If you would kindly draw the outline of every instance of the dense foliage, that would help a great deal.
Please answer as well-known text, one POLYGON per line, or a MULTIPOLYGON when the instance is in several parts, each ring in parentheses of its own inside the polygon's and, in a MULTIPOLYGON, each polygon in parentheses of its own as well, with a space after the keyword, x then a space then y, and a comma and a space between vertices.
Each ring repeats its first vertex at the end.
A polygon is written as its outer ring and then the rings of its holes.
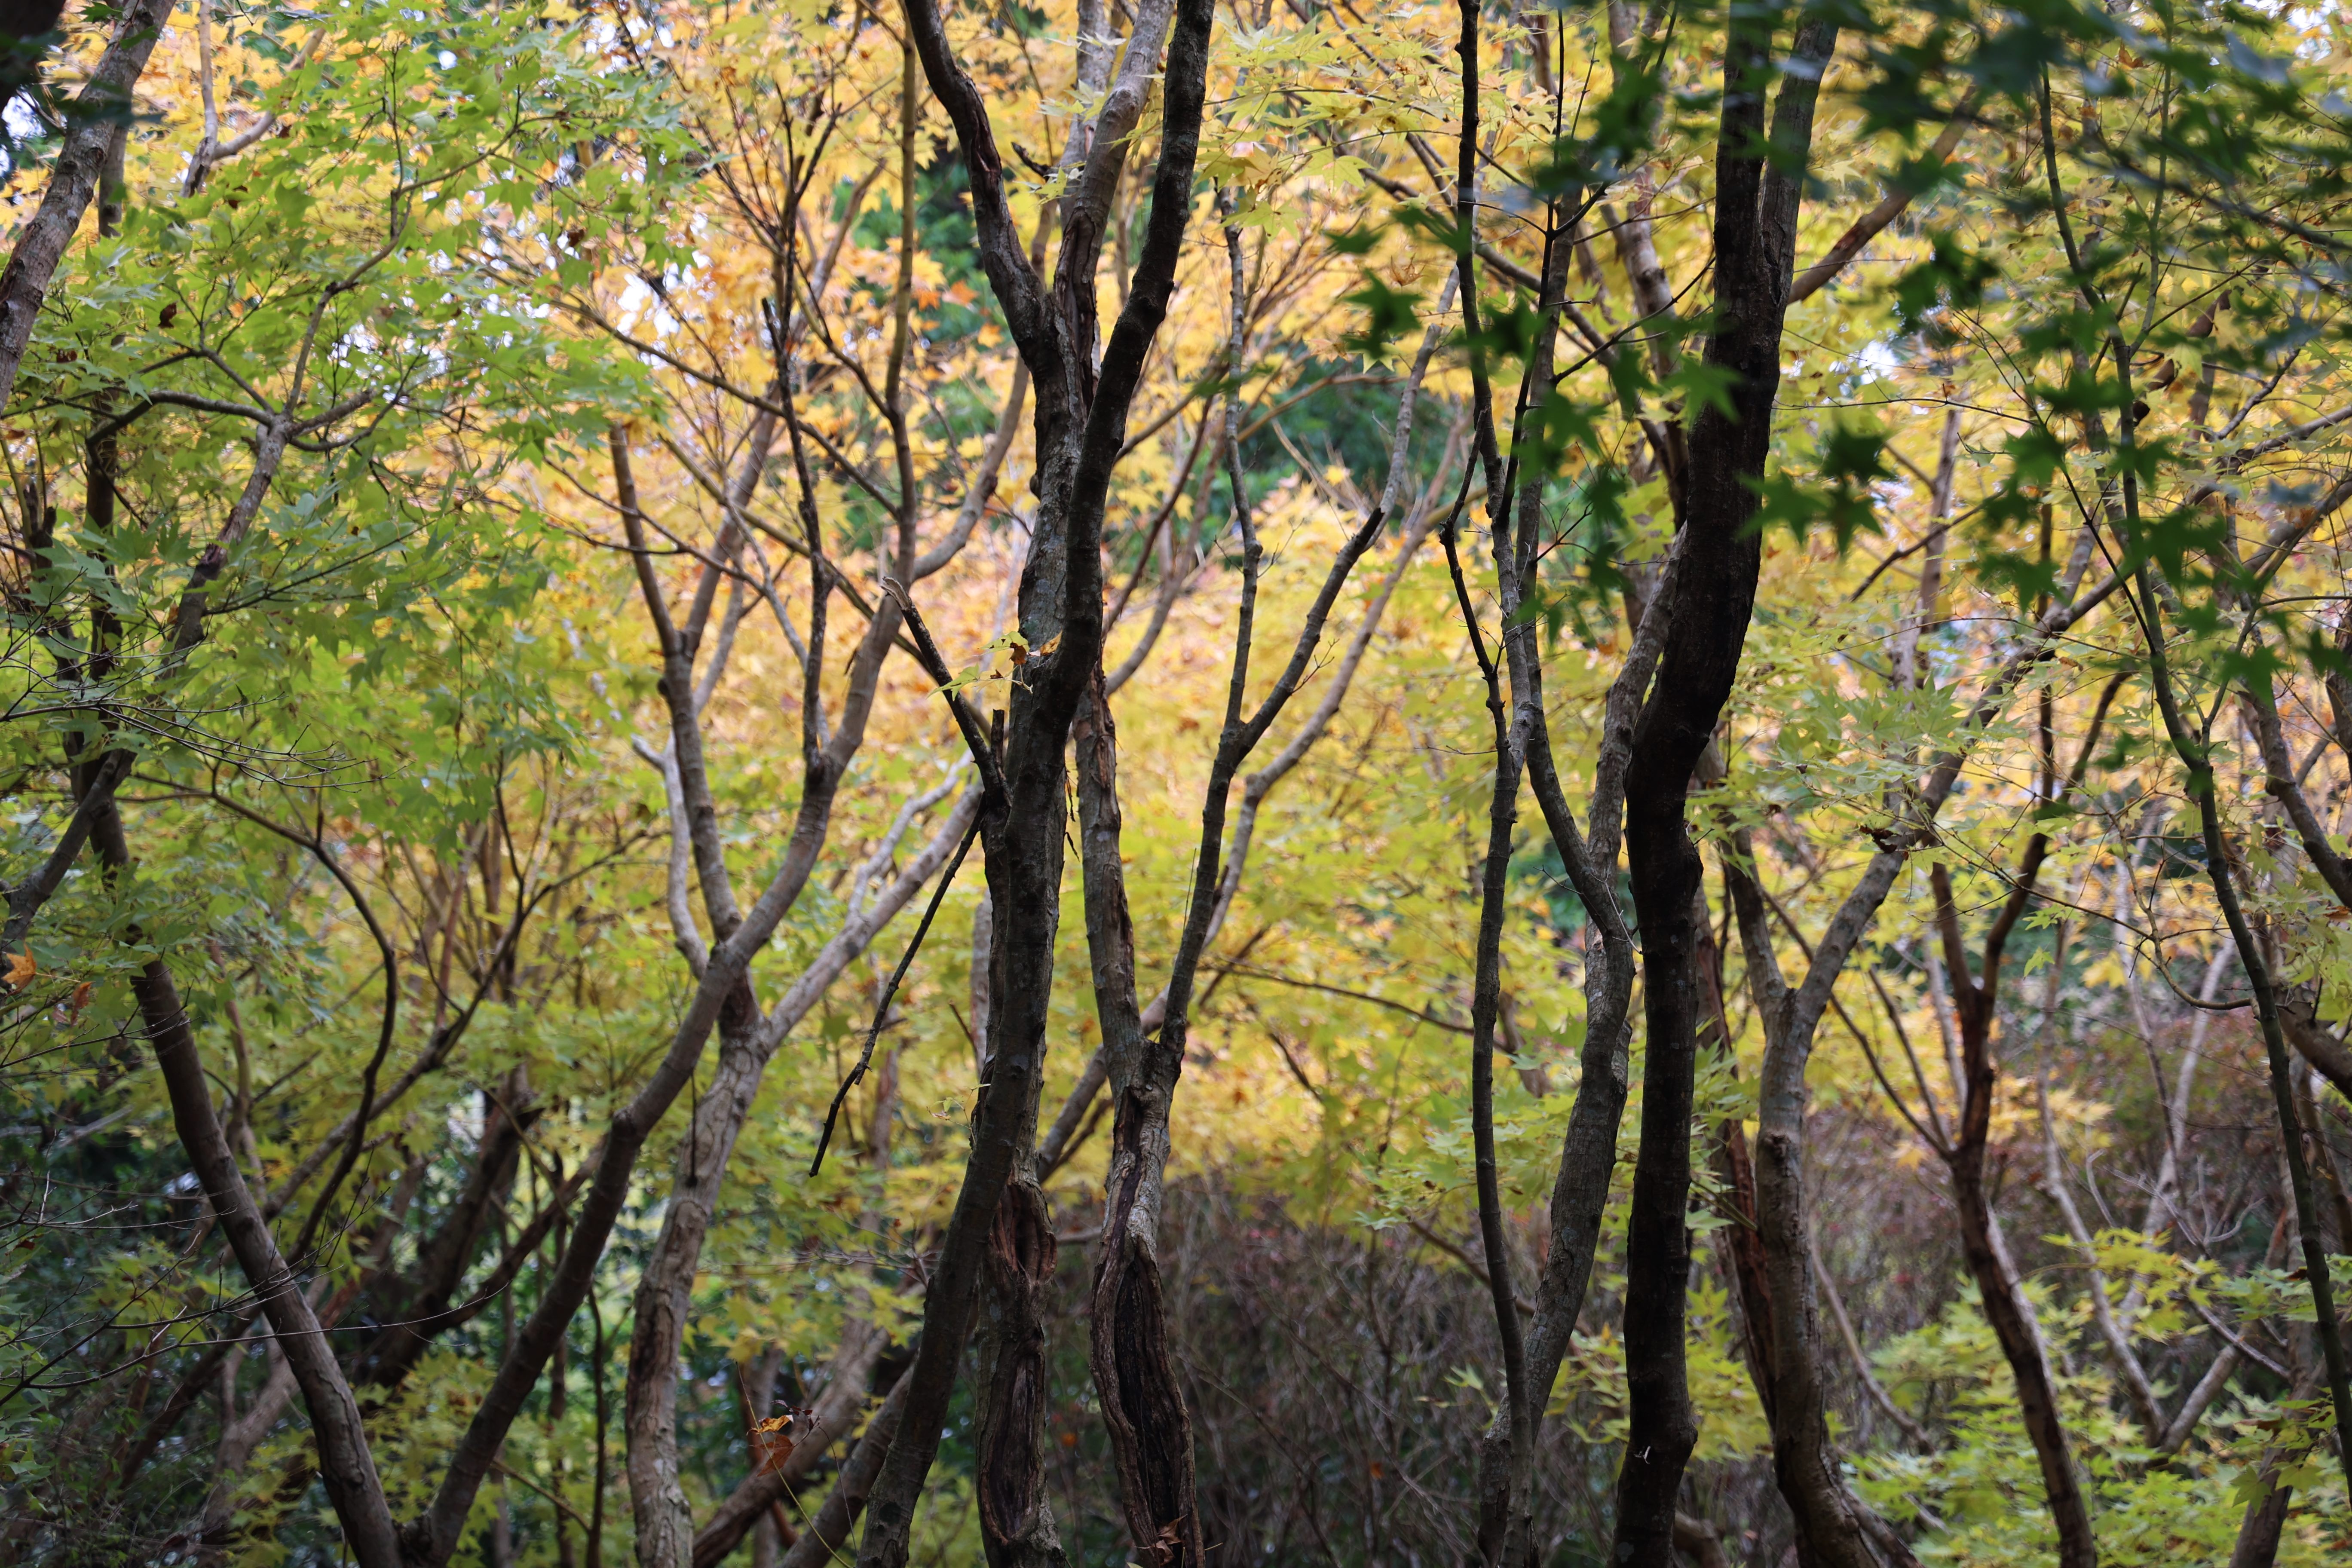
POLYGON ((5 12, 10 264, 0 280, 0 1558, 34 1563, 937 1564, 2315 1564, 2352 1560, 2342 1310, 2352 1287, 2352 31, 2334 10, 2067 0, 1549 5, 1151 0, 989 7, 656 0, 427 8, 140 0, 51 17, 5 12))

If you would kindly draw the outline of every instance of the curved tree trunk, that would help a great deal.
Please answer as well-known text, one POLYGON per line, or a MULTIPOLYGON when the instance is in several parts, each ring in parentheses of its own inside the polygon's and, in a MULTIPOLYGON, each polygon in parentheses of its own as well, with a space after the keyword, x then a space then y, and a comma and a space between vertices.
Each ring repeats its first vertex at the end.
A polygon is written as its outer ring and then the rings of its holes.
POLYGON ((1838 37, 1835 23, 1810 20, 1797 30, 1792 57, 1814 67, 1785 75, 1769 130, 1777 162, 1762 158, 1773 18, 1734 14, 1725 58, 1725 95, 1717 142, 1715 231, 1717 323, 1706 344, 1706 363, 1729 375, 1729 407, 1710 399, 1693 423, 1680 549, 1671 589, 1649 613, 1670 616, 1654 689, 1636 727, 1627 783, 1627 844, 1643 954, 1647 1046, 1642 1130, 1630 1220, 1625 1334, 1631 1417, 1617 1495, 1615 1562, 1632 1568, 1664 1568, 1671 1560, 1675 1504, 1696 1432, 1685 1369, 1685 1303, 1691 1251, 1685 1219, 1690 1176, 1690 1121, 1698 1027, 1706 1009, 1693 912, 1703 868, 1685 821, 1686 793, 1735 681, 1760 569, 1760 542, 1751 525, 1769 447, 1801 184, 1820 79, 1838 37))
MULTIPOLYGON (((936 1451, 970 1325, 973 1288, 983 1270, 1015 1283, 1050 1263, 1050 1237, 1032 1158, 1052 982, 1066 824, 1065 750, 1072 720, 1099 665, 1103 632, 1101 529, 1110 479, 1146 359, 1164 321, 1190 216, 1214 15, 1210 0, 1179 0, 1162 80, 1161 141, 1145 232, 1120 313, 1097 365, 1094 353, 1095 277, 1108 213, 1149 86, 1151 58, 1137 58, 1135 92, 1110 94, 1063 208, 1064 247, 1050 291, 1028 260, 1003 191, 1002 162, 981 93, 952 55, 935 0, 908 0, 906 26, 933 93, 955 127, 967 171, 981 261, 1035 387, 1036 516, 1020 595, 1020 628, 1033 651, 1011 698, 1003 747, 982 768, 1003 784, 984 840, 993 924, 987 1070, 973 1121, 971 1151, 927 1292, 923 1330, 900 1426, 869 1500, 860 1568, 903 1568, 917 1505, 936 1451)), ((1032 1390, 1018 1289, 997 1315, 997 1348, 983 1388, 982 1530, 1026 1525, 1003 1510, 1045 1510, 1010 1494, 1044 1474, 1033 1424, 1018 1402, 1034 1397, 1042 1418, 1042 1357, 1032 1390), (1007 1439, 1030 1442, 1032 1453, 1011 1458, 989 1451, 1007 1439)), ((974 716, 958 705, 958 722, 975 749, 984 748, 974 716)))

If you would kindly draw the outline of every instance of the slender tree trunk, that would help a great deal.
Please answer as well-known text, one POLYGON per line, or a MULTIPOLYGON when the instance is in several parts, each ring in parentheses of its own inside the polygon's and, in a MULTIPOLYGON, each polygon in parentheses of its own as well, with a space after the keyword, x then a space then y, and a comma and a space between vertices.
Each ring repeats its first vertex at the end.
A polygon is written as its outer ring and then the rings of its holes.
POLYGON ((1799 1563, 1845 1568, 1874 1568, 1882 1561, 1907 1567, 1913 1561, 1907 1548, 1847 1487, 1827 1426, 1823 1351, 1804 1184, 1804 1072, 1819 1016, 1845 957, 1890 886, 1900 857, 1881 853, 1827 933, 1801 990, 1784 984, 1771 946, 1762 897, 1743 862, 1753 862, 1744 834, 1736 834, 1724 869, 1739 923, 1751 990, 1767 1039, 1759 1094, 1759 1126, 1752 1171, 1753 1258, 1741 1259, 1742 1293, 1760 1295, 1762 1324, 1751 1307, 1748 1331, 1765 1364, 1756 1382, 1771 1426, 1776 1482, 1791 1512, 1799 1563))
MULTIPOLYGON (((676 1426, 677 1368, 702 1247, 733 1148, 756 1099, 769 1058, 784 1034, 879 928, 877 921, 855 915, 769 1016, 763 1017, 748 974, 739 977, 719 1014, 719 1050, 711 1085, 694 1107, 656 1243, 639 1279, 625 1403, 627 1466, 639 1568, 677 1568, 692 1556, 696 1536, 680 1476, 676 1426)), ((696 866, 713 936, 730 939, 742 925, 730 882, 701 736, 702 712, 725 659, 726 634, 698 679, 696 658, 722 574, 715 563, 705 565, 683 626, 673 622, 646 550, 644 522, 625 437, 616 430, 610 440, 615 483, 664 670, 659 684, 671 725, 665 784, 675 781, 675 828, 696 866)), ((812 860, 828 837, 833 808, 871 715, 882 667, 903 624, 897 602, 884 598, 852 656, 846 692, 829 736, 821 721, 823 692, 815 672, 824 656, 824 605, 833 585, 822 565, 812 567, 808 669, 803 671, 803 786, 791 842, 812 860)), ((772 447, 777 421, 763 409, 747 437, 747 453, 730 483, 718 556, 725 560, 740 549, 742 511, 749 506, 772 447)), ((708 962, 675 879, 672 921, 688 962, 708 962)), ((909 510, 898 528, 895 565, 902 577, 912 574, 916 542, 909 510)), ((916 885, 900 877, 877 906, 885 919, 904 905, 916 885)), ((917 862, 934 870, 945 857, 936 837, 917 862)), ((815 528, 803 474, 803 520, 815 528)), ((789 404, 793 388, 779 384, 776 393, 789 404)))
MULTIPOLYGON (((1483 1256, 1503 1358, 1506 1398, 1498 1420, 1509 1432, 1511 1462, 1507 1466, 1481 1465, 1480 1555, 1489 1564, 1516 1563, 1524 1552, 1524 1475, 1531 1468, 1534 1433, 1529 1411, 1538 1395, 1531 1389, 1502 1208, 1493 1108, 1493 1064, 1501 997, 1500 948, 1509 894, 1509 873, 1526 735, 1505 703, 1499 674, 1480 650, 1496 750, 1486 853, 1481 870, 1481 910, 1475 945, 1469 1073, 1476 1195, 1483 1256)), ((1475 614, 1465 595, 1465 616, 1475 614)), ((1454 553, 1449 523, 1448 554, 1454 553)))
POLYGON ((719 1020, 719 1064, 712 1091, 699 1101, 682 1145, 677 1173, 658 1239, 639 1279, 624 1400, 624 1426, 636 1558, 641 1568, 682 1568, 693 1559, 694 1528, 680 1471, 676 1426, 679 1348, 690 1314, 692 1288, 724 1165, 758 1081, 740 1066, 751 1054, 761 1017, 745 984, 731 994, 719 1020))
MULTIPOLYGON (((362 1568, 402 1568, 399 1539, 370 1452, 357 1404, 315 1315, 283 1258, 236 1163, 216 1116, 193 1028, 168 964, 160 956, 151 959, 131 981, 143 1027, 165 1084, 178 1133, 230 1247, 262 1307, 310 1412, 319 1455, 319 1472, 351 1552, 362 1568)), ((109 877, 120 883, 133 868, 119 810, 110 796, 98 802, 91 837, 109 877)))
POLYGON ((1158 1197, 1170 1144, 1167 1111, 1182 1063, 1160 1042, 1145 1039, 1136 992, 1131 928, 1119 865, 1121 819, 1117 793, 1116 732, 1100 675, 1076 733, 1088 933, 1107 1076, 1113 1097, 1113 1139, 1107 1180, 1106 1226, 1091 1300, 1091 1360, 1132 1538, 1149 1568, 1194 1567, 1205 1559, 1195 1500, 1191 1424, 1170 1351, 1157 1249, 1158 1197))
MULTIPOLYGON (((1532 1378, 1502 1213, 1493 1113, 1492 1063, 1502 1002, 1501 954, 1517 798, 1532 746, 1549 744, 1541 728, 1540 652, 1530 626, 1514 626, 1543 521, 1543 490, 1553 460, 1528 434, 1525 415, 1534 388, 1550 386, 1558 323, 1572 248, 1555 208, 1549 212, 1538 300, 1542 321, 1525 374, 1513 435, 1512 479, 1490 500, 1489 518, 1503 624, 1496 658, 1489 658, 1458 555, 1459 505, 1444 524, 1443 539, 1457 599, 1481 673, 1496 752, 1474 964, 1470 1079, 1477 1203, 1482 1250, 1503 1360, 1506 1396, 1480 1446, 1478 1458, 1478 1552, 1484 1563, 1517 1564, 1529 1555, 1529 1497, 1537 1426, 1553 1370, 1547 1366, 1540 1386, 1532 1378)), ((1465 146, 1475 123, 1475 7, 1464 6, 1465 146)), ((1462 261, 1465 323, 1475 320, 1475 263, 1466 255, 1462 261)), ((1491 414, 1482 406, 1482 451, 1492 447, 1491 414)), ((1457 202, 1459 221, 1475 226, 1475 205, 1457 202)), ((1567 841, 1559 846, 1565 865, 1582 847, 1567 841)))
POLYGON ((173 10, 172 0, 138 0, 120 12, 110 45, 68 110, 68 127, 38 209, 16 237, 15 248, 0 276, 0 410, 6 406, 54 273, 105 176, 110 153, 119 144, 123 125, 133 111, 133 89, 173 10))
MULTIPOLYGON (((1029 263, 1003 189, 1003 167, 981 93, 951 55, 935 0, 908 0, 907 26, 934 94, 955 127, 966 165, 982 263, 1036 387, 1037 512, 1021 591, 1020 626, 1033 651, 1011 702, 1002 758, 1003 807, 984 835, 993 928, 987 1072, 974 1115, 971 1154, 926 1296, 924 1324, 901 1424, 869 1499, 860 1568, 903 1568, 921 1488, 937 1449, 980 1276, 1035 1279, 1051 1243, 1032 1159, 1053 969, 1066 821, 1065 751, 1071 721, 1099 664, 1102 635, 1101 527, 1110 479, 1146 359, 1166 314, 1190 212, 1214 12, 1208 0, 1181 0, 1165 59, 1160 149, 1145 235, 1119 316, 1097 366, 1093 353, 1094 280, 1106 221, 1158 51, 1130 40, 1126 73, 1107 100, 1065 212, 1062 258, 1049 294, 1029 263)), ((1031 1401, 1043 1420, 1042 1362, 1024 1373, 1024 1325, 999 1315, 999 1342, 982 1397, 982 1507, 984 1533, 1013 1541, 1044 1508, 1031 1401), (991 1451, 1008 1437, 1031 1439, 1031 1454, 1009 1458, 991 1451)), ((968 742, 979 745, 970 714, 959 712, 968 742)))
MULTIPOLYGON (((1762 1240, 1757 1178, 1745 1132, 1738 1118, 1727 1118, 1719 1129, 1709 1161, 1724 1193, 1729 1224, 1716 1232, 1718 1263, 1738 1310, 1742 1355, 1769 1424, 1778 1404, 1773 1351, 1777 1317, 1766 1246, 1762 1240)), ((1729 1034, 1725 1004, 1725 953, 1711 927, 1704 901, 1692 914, 1699 935, 1699 969, 1709 1010, 1699 1029, 1699 1050, 1730 1056, 1729 1034)), ((1800 1528, 1800 1558, 1805 1560, 1800 1528)))
POLYGON ((1708 399, 1693 424, 1681 548, 1671 588, 1648 613, 1670 616, 1655 687, 1636 727, 1627 780, 1627 845, 1643 955, 1647 1039, 1642 1128, 1630 1218, 1625 1339, 1631 1414, 1617 1500, 1615 1562, 1632 1568, 1663 1568, 1670 1562, 1675 1499, 1697 1431, 1685 1370, 1685 1304, 1691 1251, 1685 1219, 1690 1176, 1690 1122, 1698 1028, 1706 1010, 1693 912, 1702 887, 1702 862, 1685 819, 1687 791, 1735 681, 1760 569, 1760 542, 1751 525, 1769 447, 1801 184, 1821 75, 1836 45, 1836 24, 1810 20, 1798 28, 1791 57, 1807 64, 1784 77, 1769 132, 1778 162, 1762 159, 1773 17, 1734 14, 1727 44, 1724 100, 1717 144, 1715 228, 1717 323, 1707 342, 1706 363, 1729 375, 1728 405, 1708 399))
MULTIPOLYGON (((1963 1080, 1960 1121, 1947 1158, 1960 1228, 1962 1255, 1979 1292, 1981 1308, 2013 1374, 2022 1420, 2038 1461, 2059 1542, 2062 1568, 2094 1568, 2097 1556, 2095 1539, 2058 1405, 2045 1342, 1992 1207, 1987 1179, 1986 1159, 1991 1114, 1998 1091, 1999 1069, 1990 1050, 2000 944, 1988 938, 1981 980, 1970 978, 1967 955, 1959 947, 1950 883, 1940 866, 1934 877, 1938 919, 1945 928, 1946 966, 1959 1027, 1963 1080)), ((2021 878, 2019 892, 2030 889, 2030 879, 2021 878)))

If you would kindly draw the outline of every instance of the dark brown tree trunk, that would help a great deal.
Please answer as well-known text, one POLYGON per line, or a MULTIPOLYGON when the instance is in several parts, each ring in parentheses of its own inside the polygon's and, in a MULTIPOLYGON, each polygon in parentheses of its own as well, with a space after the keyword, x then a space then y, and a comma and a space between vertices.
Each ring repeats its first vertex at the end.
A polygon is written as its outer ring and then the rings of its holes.
MULTIPOLYGON (((1102 636, 1101 528, 1111 471, 1126 441, 1127 417, 1170 300, 1191 207, 1214 9, 1208 0, 1181 0, 1165 58, 1160 155, 1145 233, 1121 311, 1098 363, 1094 359, 1094 282, 1108 212, 1149 87, 1153 50, 1133 49, 1136 79, 1115 86, 1064 208, 1064 247, 1052 289, 1044 289, 1012 218, 985 101, 951 53, 935 0, 909 0, 907 26, 932 92, 955 127, 965 162, 981 261, 1035 387, 1038 510, 1020 595, 1020 627, 1032 651, 1011 700, 1003 754, 982 766, 1003 782, 983 834, 993 926, 987 1061, 965 1173, 927 1290, 923 1328, 900 1426, 869 1498, 860 1568, 903 1568, 918 1500, 936 1453, 982 1273, 1015 1287, 997 1311, 998 1347, 982 1395, 982 1529, 1024 1524, 1045 1512, 1037 1427, 1021 1401, 1044 1402, 1042 1355, 1033 1373, 1013 1359, 1028 1354, 1020 1285, 1050 1267, 1050 1238, 1032 1162, 1066 832, 1065 748, 1072 719, 1098 667, 1102 636), (1029 1445, 1025 1458, 992 1452, 1006 1440, 1029 1445)), ((968 710, 958 712, 968 742, 985 750, 968 710)))
MULTIPOLYGON (((1723 1272, 1738 1306, 1742 1353, 1768 1421, 1772 1422, 1777 1403, 1773 1347, 1777 1326, 1769 1258, 1760 1231, 1756 1175, 1744 1131, 1738 1118, 1727 1118, 1717 1131, 1709 1162, 1724 1191, 1727 1226, 1716 1232, 1723 1272)), ((1703 902, 1692 917, 1699 932, 1698 965, 1709 1010, 1699 1030, 1699 1050, 1728 1053, 1729 1032, 1725 1006, 1725 953, 1708 921, 1703 902)))
MULTIPOLYGON (((232 1153, 216 1116, 193 1028, 168 964, 156 956, 134 976, 132 986, 145 1032, 167 1089, 177 1131, 237 1262, 257 1296, 309 1410, 319 1454, 320 1474, 352 1553, 362 1568, 402 1568, 399 1540, 368 1446, 357 1404, 319 1322, 284 1258, 232 1153)), ((132 864, 118 806, 110 796, 98 801, 91 837, 109 878, 119 883, 131 874, 132 864)), ((131 930, 126 940, 142 940, 131 930)))
POLYGON ((1991 1205, 1987 1167, 1990 1124, 1998 1089, 1999 1069, 1990 1049, 2000 969, 2006 937, 2032 889, 2043 840, 2037 835, 2008 902, 1984 945, 1981 978, 1971 977, 1969 956, 1960 942, 1950 881, 1941 865, 1931 870, 1938 922, 1944 932, 1945 963, 1960 1033, 1963 1080, 1960 1119, 1947 1160, 1960 1220, 1962 1256, 1979 1289, 1981 1307, 2014 1376, 2021 1417, 2039 1464, 2064 1568, 2094 1568, 2098 1554, 2086 1503, 2071 1457, 2045 1345, 1991 1205))
POLYGON ((1190 1420, 1169 1346, 1157 1252, 1158 1193, 1169 1152, 1167 1110, 1182 1061, 1168 1059, 1163 1042, 1145 1039, 1136 990, 1130 922, 1119 866, 1121 818, 1117 791, 1117 740, 1104 682, 1099 674, 1076 731, 1081 826, 1090 954, 1114 1116, 1103 1243, 1092 1294, 1090 1359, 1132 1538, 1149 1568, 1196 1567, 1205 1557, 1197 1514, 1190 1420))
POLYGON ((1056 1243, 1047 1204, 1034 1171, 1036 1102, 1034 1090, 1021 1123, 1029 1135, 1015 1142, 1010 1177, 990 1233, 984 1263, 987 1289, 977 1336, 976 1379, 978 1469, 975 1485, 982 1541, 992 1568, 1056 1568, 1066 1562, 1045 1486, 1044 1426, 1051 1389, 1045 1321, 1056 1262, 1056 1243))
POLYGON ((1697 1430, 1685 1369, 1685 1303, 1691 1255, 1685 1218, 1690 1175, 1690 1121, 1698 1029, 1706 1011, 1693 911, 1702 886, 1702 862, 1685 819, 1687 791, 1736 679, 1760 568, 1760 541, 1751 524, 1769 447, 1801 193, 1821 74, 1836 45, 1836 24, 1810 20, 1798 28, 1791 57, 1806 65, 1784 77, 1769 132, 1776 160, 1767 165, 1765 95, 1770 81, 1773 16, 1734 13, 1725 51, 1725 92, 1717 147, 1715 240, 1717 321, 1706 344, 1706 363, 1727 375, 1727 405, 1708 399, 1693 421, 1678 554, 1652 614, 1670 616, 1654 686, 1636 727, 1627 780, 1627 845, 1643 954, 1647 1037, 1643 1120, 1630 1218, 1625 1338, 1631 1413, 1617 1494, 1615 1562, 1628 1568, 1664 1568, 1670 1563, 1675 1500, 1697 1430))

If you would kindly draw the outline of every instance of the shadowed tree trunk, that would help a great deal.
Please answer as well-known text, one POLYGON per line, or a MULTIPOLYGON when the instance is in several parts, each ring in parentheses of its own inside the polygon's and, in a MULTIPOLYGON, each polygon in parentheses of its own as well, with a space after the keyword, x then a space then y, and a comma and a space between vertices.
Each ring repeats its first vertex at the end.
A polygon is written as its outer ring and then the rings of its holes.
POLYGON ((467 1181, 433 1234, 420 1247, 415 1270, 405 1276, 391 1276, 373 1283, 361 1301, 361 1316, 383 1325, 352 1371, 353 1381, 393 1389, 404 1380, 447 1324, 450 1303, 482 1240, 503 1212, 519 1166, 525 1135, 540 1111, 519 1068, 492 1100, 467 1181))
POLYGON ((2030 897, 2047 839, 2037 834, 2013 882, 2013 890, 1984 942, 1980 972, 1974 974, 1960 934, 1949 877, 1940 864, 1931 869, 1936 915, 1944 947, 1944 963, 1959 1029, 1963 1079, 1960 1113, 1947 1161, 1959 1217, 1962 1255, 1979 1289, 1982 1309, 2015 1378, 2020 1410, 2041 1471, 2064 1568, 2091 1568, 2097 1559, 2095 1540, 2058 1405, 2048 1351, 1992 1205, 1985 1163, 2000 1069, 1990 1049, 2000 966, 2005 942, 2030 897))
MULTIPOLYGON (((1097 365, 1094 281, 1108 215, 1158 50, 1130 39, 1128 70, 1111 90, 1062 208, 1064 240, 1050 289, 1029 261, 1005 198, 1002 163, 982 94, 953 57, 935 0, 909 0, 906 24, 932 92, 954 125, 965 164, 981 262, 1035 388, 1036 515, 1019 595, 1019 626, 1031 652, 1011 696, 1000 752, 973 712, 950 696, 957 721, 992 784, 982 833, 992 920, 987 1059, 964 1175, 927 1289, 923 1329, 898 1432, 872 1489, 858 1562, 866 1568, 901 1568, 971 1325, 975 1287, 983 1276, 1011 1286, 981 1394, 980 1510, 991 1562, 1037 1561, 1055 1554, 1043 1485, 1044 1343, 1020 1321, 1028 1282, 1050 1264, 1051 1234, 1029 1152, 1034 1149, 1064 861, 1067 739, 1072 720, 1098 667, 1103 629, 1101 529, 1108 489, 1146 359, 1166 314, 1190 211, 1214 11, 1207 0, 1178 4, 1164 67, 1160 154, 1145 230, 1119 316, 1097 365)), ((947 677, 934 648, 926 655, 935 679, 947 677)))
POLYGON ((1685 816, 1692 773, 1713 734, 1736 676, 1761 566, 1755 483, 1763 474, 1780 374, 1780 339, 1791 276, 1800 197, 1821 76, 1836 46, 1837 24, 1810 19, 1798 27, 1790 54, 1801 65, 1783 77, 1770 126, 1771 163, 1763 156, 1775 15, 1733 12, 1727 43, 1716 170, 1716 325, 1706 343, 1706 363, 1727 375, 1727 405, 1709 398, 1693 420, 1678 556, 1652 614, 1670 616, 1654 685, 1636 728, 1627 781, 1627 845, 1643 954, 1646 1048, 1643 1120, 1630 1220, 1625 1337, 1631 1412, 1623 1466, 1618 1481, 1615 1562, 1639 1568, 1670 1563, 1675 1499, 1697 1431, 1685 1371, 1685 1302, 1691 1256, 1685 1219, 1690 1176, 1690 1121, 1698 1029, 1706 1009, 1694 914, 1703 868, 1685 816))

